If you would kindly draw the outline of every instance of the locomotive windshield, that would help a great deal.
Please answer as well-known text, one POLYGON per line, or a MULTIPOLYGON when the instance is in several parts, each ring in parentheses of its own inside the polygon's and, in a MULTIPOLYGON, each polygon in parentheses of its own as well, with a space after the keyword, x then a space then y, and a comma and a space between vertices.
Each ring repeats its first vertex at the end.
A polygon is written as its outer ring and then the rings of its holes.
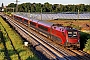
POLYGON ((77 32, 73 32, 75 31, 71 32, 69 30, 68 35, 68 37, 77 37, 77 32))

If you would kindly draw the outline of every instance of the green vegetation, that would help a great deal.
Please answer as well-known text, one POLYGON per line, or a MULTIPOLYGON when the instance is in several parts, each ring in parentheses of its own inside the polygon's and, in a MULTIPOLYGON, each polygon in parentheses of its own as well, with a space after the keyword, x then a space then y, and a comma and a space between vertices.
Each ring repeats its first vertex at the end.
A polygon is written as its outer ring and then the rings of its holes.
POLYGON ((85 51, 90 54, 90 34, 89 32, 87 36, 86 34, 87 37, 85 46, 84 51, 85 51))
POLYGON ((87 41, 88 40, 90 35, 86 33, 82 32, 80 32, 80 38, 81 48, 85 48, 85 45, 87 41))
MULTIPOLYGON (((9 52, 7 53, 9 57, 11 58, 11 60, 19 60, 20 58, 21 60, 39 60, 39 58, 32 51, 30 51, 30 49, 26 47, 25 48, 21 39, 20 36, 15 31, 10 28, 10 26, 7 23, 5 23, 5 21, 0 17, 0 28, 3 34, 3 42, 1 42, 1 40, 0 40, 0 60, 7 60, 7 57, 5 53, 7 51, 9 52), (6 49, 5 49, 5 45, 6 45, 6 49), (5 44, 4 44, 5 41, 5 44)), ((2 35, 0 34, 0 37, 2 37, 2 35)), ((0 32, 1 33, 1 32, 0 32)))
POLYGON ((10 17, 11 15, 11 13, 13 12, 6 12, 5 14, 9 15, 10 17))
POLYGON ((88 39, 86 44, 85 47, 84 51, 85 51, 90 54, 90 39, 88 39))
MULTIPOLYGON (((90 12, 90 5, 81 4, 75 5, 69 5, 55 4, 51 4, 47 2, 43 4, 39 3, 23 3, 18 5, 18 12, 28 12, 30 9, 30 12, 41 12, 41 8, 42 8, 42 12, 56 12, 54 13, 61 12, 77 12, 79 10, 81 12, 90 12)), ((10 7, 15 8, 16 11, 16 4, 12 3, 8 5, 7 8, 10 7)), ((11 11, 9 10, 11 9, 7 10, 7 11, 11 11)))
POLYGON ((81 42, 80 40, 81 46, 82 49, 84 46, 84 51, 88 52, 89 54, 90 52, 90 34, 89 34, 82 32, 80 34, 80 38, 81 42))
POLYGON ((3 37, 1 30, 0 33, 0 60, 4 60, 5 55, 4 54, 5 51, 4 48, 2 41, 2 35, 3 37))

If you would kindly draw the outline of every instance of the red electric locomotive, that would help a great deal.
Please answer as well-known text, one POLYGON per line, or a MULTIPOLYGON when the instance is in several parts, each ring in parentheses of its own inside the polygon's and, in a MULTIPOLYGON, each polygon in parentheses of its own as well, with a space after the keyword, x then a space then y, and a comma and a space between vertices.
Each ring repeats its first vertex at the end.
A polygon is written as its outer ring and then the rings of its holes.
POLYGON ((40 20, 29 20, 29 19, 22 16, 16 15, 14 13, 14 18, 18 20, 19 22, 23 22, 22 23, 32 27, 42 33, 46 36, 50 38, 54 41, 65 46, 75 46, 80 47, 80 41, 79 36, 80 38, 78 30, 74 29, 76 28, 61 26, 63 25, 53 23, 40 20))

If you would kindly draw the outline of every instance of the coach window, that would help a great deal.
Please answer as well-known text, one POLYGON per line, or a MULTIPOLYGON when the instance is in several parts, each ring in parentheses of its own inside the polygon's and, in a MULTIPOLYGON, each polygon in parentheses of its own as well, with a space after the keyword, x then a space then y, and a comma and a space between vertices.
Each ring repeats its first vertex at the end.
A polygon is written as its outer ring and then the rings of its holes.
POLYGON ((18 17, 18 22, 20 19, 20 17, 18 17))
POLYGON ((27 21, 25 18, 24 23, 28 23, 28 19, 27 21))
POLYGON ((18 20, 18 17, 15 18, 18 20))
POLYGON ((16 19, 19 20, 19 17, 16 19))
POLYGON ((40 26, 39 24, 39 28, 43 30, 48 31, 48 28, 47 28, 43 26, 40 26))
POLYGON ((30 22, 31 25, 35 26, 37 25, 33 22, 30 22))
POLYGON ((20 21, 22 21, 22 18, 20 18, 20 21))
POLYGON ((18 18, 19 17, 15 16, 15 19, 18 20, 18 18))

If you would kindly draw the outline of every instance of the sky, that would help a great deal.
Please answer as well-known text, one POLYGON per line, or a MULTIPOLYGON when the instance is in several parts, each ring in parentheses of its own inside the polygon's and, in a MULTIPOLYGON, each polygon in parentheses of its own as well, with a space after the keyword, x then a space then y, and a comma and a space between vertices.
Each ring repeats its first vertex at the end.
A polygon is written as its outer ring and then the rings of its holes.
MULTIPOLYGON (((46 2, 49 2, 51 4, 61 4, 65 5, 70 4, 76 4, 74 5, 79 4, 90 4, 90 0, 19 0, 18 4, 19 2, 19 4, 28 2, 33 3, 42 3, 42 4, 46 2)), ((16 0, 0 0, 0 7, 3 2, 4 6, 6 6, 11 3, 15 3, 16 0)))

